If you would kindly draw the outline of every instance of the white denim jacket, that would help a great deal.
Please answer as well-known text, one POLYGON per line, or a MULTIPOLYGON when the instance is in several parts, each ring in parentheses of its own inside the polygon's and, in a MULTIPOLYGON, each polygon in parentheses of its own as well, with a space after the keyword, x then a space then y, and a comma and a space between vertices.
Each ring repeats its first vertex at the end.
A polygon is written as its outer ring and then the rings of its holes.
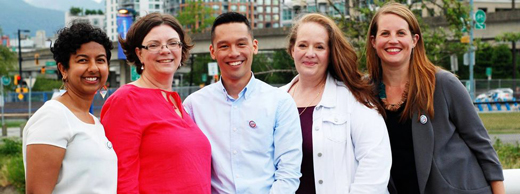
MULTIPOLYGON (((346 86, 342 82, 335 79, 329 73, 322 98, 315 108, 313 114, 312 134, 314 175, 317 194, 361 193, 372 194, 388 193, 387 186, 389 180, 392 158, 388 134, 385 122, 381 115, 374 109, 370 109, 358 102, 346 86)), ((287 92, 293 84, 300 78, 296 76, 289 84, 280 88, 287 92)))

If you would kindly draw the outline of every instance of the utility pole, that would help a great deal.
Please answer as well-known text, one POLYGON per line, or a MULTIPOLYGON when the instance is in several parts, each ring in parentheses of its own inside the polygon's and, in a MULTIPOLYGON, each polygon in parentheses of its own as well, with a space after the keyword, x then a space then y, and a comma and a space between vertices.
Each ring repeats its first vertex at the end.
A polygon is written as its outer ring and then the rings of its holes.
POLYGON ((470 83, 469 85, 470 89, 470 96, 472 100, 475 100, 475 93, 474 74, 474 60, 475 56, 473 43, 474 37, 475 16, 474 13, 474 5, 473 0, 470 0, 470 20, 471 22, 469 31, 470 35, 469 50, 469 71, 470 75, 469 79, 470 83))
POLYGON ((20 86, 23 81, 22 70, 22 62, 21 45, 21 32, 25 32, 27 33, 31 31, 27 30, 24 30, 18 29, 18 53, 19 69, 19 74, 21 79, 19 81, 20 86))

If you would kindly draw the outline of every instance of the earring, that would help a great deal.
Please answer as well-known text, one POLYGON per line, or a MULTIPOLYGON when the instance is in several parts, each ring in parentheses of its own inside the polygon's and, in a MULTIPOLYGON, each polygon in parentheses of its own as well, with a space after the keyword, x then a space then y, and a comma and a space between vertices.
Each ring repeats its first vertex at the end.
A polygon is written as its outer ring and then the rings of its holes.
POLYGON ((182 61, 179 65, 179 67, 182 67, 182 61))
POLYGON ((144 63, 141 67, 141 70, 144 70, 144 63))
POLYGON ((67 79, 66 78, 62 78, 62 84, 59 89, 60 90, 65 90, 65 84, 67 81, 67 79))
POLYGON ((106 85, 105 85, 101 88, 100 88, 99 92, 102 98, 105 99, 106 93, 107 95, 108 90, 106 85))

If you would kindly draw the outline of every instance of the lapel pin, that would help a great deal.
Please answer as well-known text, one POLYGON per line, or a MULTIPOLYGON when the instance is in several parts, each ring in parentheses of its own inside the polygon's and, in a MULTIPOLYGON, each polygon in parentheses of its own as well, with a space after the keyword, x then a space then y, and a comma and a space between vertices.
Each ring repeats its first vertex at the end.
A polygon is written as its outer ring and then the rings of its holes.
POLYGON ((252 119, 250 122, 249 120, 249 126, 252 128, 256 128, 257 125, 256 124, 252 119))
POLYGON ((423 125, 426 124, 428 119, 427 118, 425 115, 421 115, 420 118, 421 125, 422 123, 423 125))

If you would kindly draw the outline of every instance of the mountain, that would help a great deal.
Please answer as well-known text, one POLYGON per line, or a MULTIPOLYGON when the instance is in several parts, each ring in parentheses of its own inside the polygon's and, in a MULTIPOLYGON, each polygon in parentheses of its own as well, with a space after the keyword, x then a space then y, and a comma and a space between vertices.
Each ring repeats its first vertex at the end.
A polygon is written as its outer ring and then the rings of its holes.
POLYGON ((87 9, 92 9, 105 11, 105 1, 95 0, 0 0, 0 27, 4 35, 8 35, 12 39, 17 38, 17 30, 19 29, 30 30, 31 37, 35 35, 36 31, 45 29, 47 37, 52 37, 60 28, 64 27, 65 18, 65 11, 69 10, 71 6, 87 9))
POLYGON ((64 26, 64 12, 60 11, 52 10, 48 9, 40 8, 30 5, 22 0, 0 0, 0 26, 3 30, 3 34, 7 35, 11 38, 16 38, 18 29, 30 30, 31 36, 34 36, 37 30, 45 30, 48 37, 53 36, 58 30, 64 26))
POLYGON ((23 0, 26 2, 34 6, 44 8, 56 10, 66 12, 64 11, 69 11, 70 7, 75 6, 73 7, 78 7, 86 9, 102 10, 104 13, 105 9, 105 0, 23 0), (53 6, 48 6, 51 5, 53 6))

